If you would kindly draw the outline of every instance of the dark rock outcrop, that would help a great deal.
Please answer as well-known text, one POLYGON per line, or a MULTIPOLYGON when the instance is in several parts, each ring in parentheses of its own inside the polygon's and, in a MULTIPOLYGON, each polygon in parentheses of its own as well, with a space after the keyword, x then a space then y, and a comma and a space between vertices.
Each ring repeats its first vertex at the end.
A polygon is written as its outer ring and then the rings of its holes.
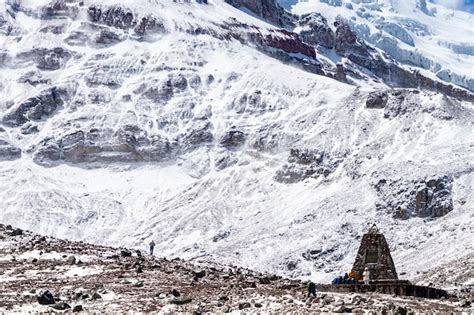
POLYGON ((276 172, 275 179, 277 182, 286 183, 294 183, 299 182, 307 178, 317 178, 320 176, 326 177, 333 173, 342 161, 342 158, 331 156, 323 152, 320 152, 316 150, 298 149, 291 149, 287 164, 284 165, 281 169, 276 172))
POLYGON ((452 194, 453 178, 449 176, 443 176, 441 177, 435 177, 427 180, 405 181, 395 181, 383 179, 379 180, 374 186, 379 197, 379 200, 376 206, 378 210, 391 212, 395 218, 404 219, 408 219, 412 217, 428 217, 433 218, 442 217, 453 210, 453 196, 452 194))
POLYGON ((77 7, 72 5, 68 5, 67 0, 53 0, 46 5, 41 8, 41 17, 44 19, 63 18, 68 16, 73 18, 77 15, 78 11, 77 7))
POLYGON ((289 31, 283 30, 271 30, 269 34, 263 35, 260 33, 249 33, 248 37, 250 41, 264 48, 264 50, 270 48, 278 49, 288 54, 301 54, 307 56, 311 58, 316 58, 316 50, 311 46, 307 44, 300 39, 297 34, 289 31))
POLYGON ((338 63, 336 66, 336 71, 333 77, 337 80, 343 82, 347 82, 346 70, 342 64, 338 63))
POLYGON ((111 7, 104 7, 97 5, 92 5, 88 8, 88 12, 90 20, 95 23, 103 24, 121 29, 133 29, 135 33, 142 35, 153 32, 164 32, 165 28, 162 22, 155 17, 151 16, 145 16, 139 17, 131 10, 119 5, 111 7))
POLYGON ((21 128, 21 133, 25 135, 36 133, 39 131, 38 127, 39 126, 30 122, 26 122, 21 128))
POLYGON ((28 61, 30 60, 34 60, 36 64, 38 69, 43 70, 57 70, 64 67, 65 63, 72 58, 72 53, 68 50, 64 48, 60 47, 51 48, 35 48, 29 51, 20 53, 16 56, 20 60, 24 60, 28 61))
POLYGON ((230 130, 225 133, 225 134, 219 141, 220 145, 225 146, 223 147, 231 148, 240 146, 245 143, 246 138, 245 134, 241 131, 237 130, 230 130))
MULTIPOLYGON (((102 130, 92 128, 87 131, 79 130, 68 134, 58 139, 49 137, 42 140, 37 147, 33 157, 35 162, 41 165, 50 166, 52 162, 59 161, 65 161, 73 163, 85 163, 104 162, 108 163, 121 162, 154 161, 164 161, 174 157, 178 150, 178 143, 172 143, 167 139, 157 135, 151 135, 137 126, 133 125, 126 125, 116 131, 106 129, 102 130)), ((192 145, 199 143, 200 136, 205 137, 205 131, 197 132, 194 135, 191 130, 186 140, 190 150, 192 145)))
POLYGON ((474 94, 470 92, 439 81, 434 80, 423 75, 418 71, 407 69, 401 66, 395 61, 382 56, 374 48, 370 46, 363 40, 358 37, 346 20, 340 18, 333 24, 336 26, 334 50, 340 55, 347 58, 356 65, 370 71, 377 77, 381 79, 390 86, 404 88, 419 88, 439 92, 446 95, 468 101, 474 101, 474 94))
POLYGON ((237 8, 245 8, 252 12, 256 15, 263 18, 268 21, 278 26, 285 27, 289 27, 293 25, 294 21, 294 16, 293 16, 282 8, 275 0, 224 0, 229 4, 237 8))
POLYGON ((387 103, 388 97, 388 93, 383 91, 374 91, 369 94, 366 101, 366 107, 369 108, 376 108, 381 109, 379 108, 384 108, 387 103))
POLYGON ((7 125, 15 127, 20 126, 29 121, 38 121, 53 114, 63 103, 63 99, 67 92, 63 89, 55 87, 42 91, 39 95, 30 98, 15 106, 9 110, 2 120, 7 125))
POLYGON ((298 22, 298 24, 302 29, 299 34, 300 37, 303 41, 312 45, 319 45, 329 49, 333 49, 335 42, 335 35, 333 31, 330 26, 329 26, 325 17, 318 13, 310 13, 302 16, 298 22))
POLYGON ((8 142, 0 138, 0 160, 12 160, 17 159, 21 157, 21 150, 8 142))

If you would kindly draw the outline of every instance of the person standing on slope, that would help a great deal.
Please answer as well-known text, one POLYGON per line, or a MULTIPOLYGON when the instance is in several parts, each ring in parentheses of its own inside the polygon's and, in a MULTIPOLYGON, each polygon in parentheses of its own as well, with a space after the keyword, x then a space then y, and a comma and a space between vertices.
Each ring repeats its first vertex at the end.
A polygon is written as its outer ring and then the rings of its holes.
POLYGON ((370 271, 367 266, 363 272, 363 276, 364 284, 367 285, 368 285, 370 281, 370 271))
POLYGON ((308 284, 308 296, 307 294, 308 299, 311 295, 314 297, 316 297, 316 284, 310 280, 308 284))
POLYGON ((149 244, 150 250, 150 255, 154 256, 153 255, 154 247, 155 247, 155 243, 152 239, 149 244))

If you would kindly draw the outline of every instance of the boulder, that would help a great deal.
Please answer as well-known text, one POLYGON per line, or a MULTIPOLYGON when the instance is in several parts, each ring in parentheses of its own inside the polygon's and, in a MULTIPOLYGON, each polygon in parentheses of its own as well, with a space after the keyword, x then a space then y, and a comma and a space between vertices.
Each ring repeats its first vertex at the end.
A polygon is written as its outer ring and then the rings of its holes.
POLYGON ((103 299, 102 298, 102 296, 98 293, 96 292, 92 294, 91 300, 103 299))
POLYGON ((188 297, 175 297, 171 299, 168 301, 172 304, 181 305, 187 304, 192 302, 192 299, 188 297))
POLYGON ((202 278, 206 276, 206 271, 204 270, 197 270, 193 271, 194 276, 198 278, 202 278))
POLYGON ((243 303, 239 303, 239 310, 242 310, 247 308, 251 308, 251 304, 247 302, 241 302, 243 303))
POLYGON ((67 260, 67 264, 72 265, 76 264, 76 260, 75 256, 71 255, 73 256, 69 256, 67 260))
POLYGON ((181 294, 180 293, 177 289, 173 288, 170 292, 174 297, 180 297, 181 294))
POLYGON ((394 311, 394 314, 401 315, 407 315, 408 313, 408 309, 406 307, 398 306, 397 306, 394 311))
POLYGON ((23 230, 22 230, 18 228, 14 229, 10 234, 10 236, 18 236, 23 235, 23 230))
POLYGON ((83 307, 81 306, 83 305, 77 305, 73 307, 72 312, 80 312, 84 311, 83 307))
POLYGON ((120 255, 123 257, 131 257, 132 255, 131 251, 130 251, 126 249, 123 249, 120 251, 120 255))
POLYGON ((261 277, 263 278, 259 278, 259 283, 265 285, 267 285, 271 283, 271 279, 270 281, 269 277, 261 277))
POLYGON ((70 305, 65 302, 59 302, 51 306, 54 309, 59 310, 63 310, 70 309, 71 307, 70 305))
POLYGON ((50 305, 55 304, 55 301, 53 295, 50 291, 46 290, 41 292, 37 295, 37 300, 39 304, 44 305, 50 305))

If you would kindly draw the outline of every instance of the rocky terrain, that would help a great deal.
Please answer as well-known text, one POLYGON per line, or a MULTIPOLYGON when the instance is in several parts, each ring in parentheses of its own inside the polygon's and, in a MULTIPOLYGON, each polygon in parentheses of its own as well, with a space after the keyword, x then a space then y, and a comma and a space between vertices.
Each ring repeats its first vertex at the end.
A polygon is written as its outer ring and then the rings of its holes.
POLYGON ((64 311, 71 312, 151 312, 162 313, 187 312, 195 314, 212 313, 224 313, 245 314, 259 312, 313 314, 317 312, 411 314, 422 311, 444 313, 473 311, 471 291, 458 292, 447 300, 432 300, 390 296, 376 293, 364 294, 339 294, 319 291, 316 298, 306 298, 306 283, 287 279, 232 266, 212 265, 175 259, 171 260, 153 257, 144 252, 125 249, 91 245, 81 242, 71 242, 43 236, 8 226, 0 225, 0 313, 48 312, 59 313, 64 311))
MULTIPOLYGON (((287 11, 275 1, 228 0, 190 1, 156 0, 0 0, 0 222, 49 236, 106 246, 121 246, 142 250, 151 238, 157 243, 157 250, 164 256, 237 266, 293 279, 327 281, 351 267, 362 234, 374 221, 386 236, 398 271, 411 279, 473 255, 473 247, 474 113, 472 80, 465 64, 472 63, 470 13, 449 10, 437 5, 403 1, 335 0, 298 2, 285 0, 287 11)), ((470 278, 460 277, 465 286, 470 278)))

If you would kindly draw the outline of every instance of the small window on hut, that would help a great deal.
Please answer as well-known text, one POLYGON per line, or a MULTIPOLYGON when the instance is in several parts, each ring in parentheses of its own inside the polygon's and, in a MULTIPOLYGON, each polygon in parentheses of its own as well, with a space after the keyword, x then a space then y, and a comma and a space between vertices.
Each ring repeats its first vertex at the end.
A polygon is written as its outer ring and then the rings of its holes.
POLYGON ((377 263, 378 261, 378 249, 374 248, 376 249, 366 249, 365 262, 366 264, 373 263, 377 263))

